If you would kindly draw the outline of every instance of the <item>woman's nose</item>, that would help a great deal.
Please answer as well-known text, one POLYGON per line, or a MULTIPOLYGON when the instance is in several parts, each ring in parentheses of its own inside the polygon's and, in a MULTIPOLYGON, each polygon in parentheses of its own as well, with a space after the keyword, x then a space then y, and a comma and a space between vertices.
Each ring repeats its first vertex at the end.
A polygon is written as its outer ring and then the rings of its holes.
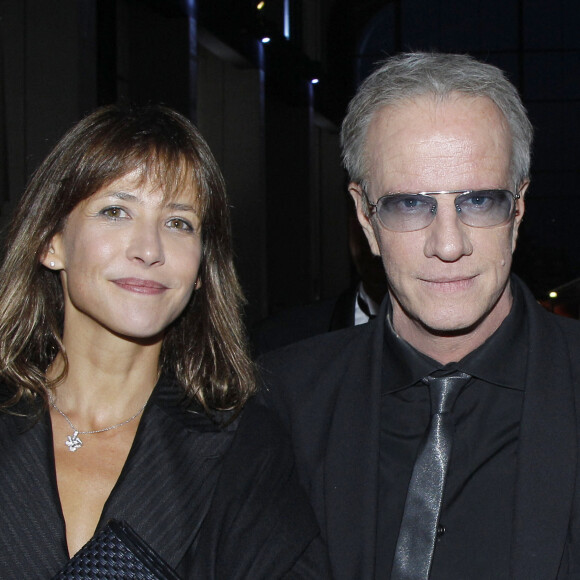
POLYGON ((164 252, 161 234, 156 224, 142 224, 135 224, 127 250, 129 259, 140 261, 149 266, 164 263, 164 252))

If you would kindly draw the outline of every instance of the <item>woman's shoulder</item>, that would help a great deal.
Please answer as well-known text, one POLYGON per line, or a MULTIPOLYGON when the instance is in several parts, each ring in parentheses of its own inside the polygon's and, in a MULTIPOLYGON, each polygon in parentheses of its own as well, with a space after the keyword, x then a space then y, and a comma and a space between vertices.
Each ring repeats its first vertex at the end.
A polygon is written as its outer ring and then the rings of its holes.
POLYGON ((232 412, 228 411, 214 411, 206 409, 195 397, 188 396, 186 389, 176 379, 169 375, 162 375, 152 393, 149 406, 153 406, 162 411, 164 415, 170 417, 185 429, 198 432, 217 433, 225 433, 236 430, 236 426, 232 412))
POLYGON ((187 397, 185 389, 173 378, 162 375, 151 397, 151 403, 157 407, 187 428, 199 431, 230 433, 239 432, 235 437, 239 445, 254 447, 254 452, 259 448, 272 448, 282 444, 286 439, 285 433, 273 412, 258 402, 255 397, 251 398, 240 412, 233 410, 217 410, 205 409, 201 403, 193 398, 187 397))
POLYGON ((24 396, 14 401, 15 390, 9 387, 4 383, 0 382, 0 423, 4 429, 15 429, 15 432, 21 433, 26 431, 38 424, 45 415, 47 409, 43 400, 39 397, 34 399, 24 396))

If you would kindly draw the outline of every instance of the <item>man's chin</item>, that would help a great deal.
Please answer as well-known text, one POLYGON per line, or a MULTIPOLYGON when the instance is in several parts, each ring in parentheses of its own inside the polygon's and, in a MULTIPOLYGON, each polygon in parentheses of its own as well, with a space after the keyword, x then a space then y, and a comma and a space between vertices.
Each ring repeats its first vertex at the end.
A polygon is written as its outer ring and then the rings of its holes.
POLYGON ((473 332, 487 317, 493 308, 484 308, 480 303, 479 308, 474 308, 475 297, 471 296, 468 300, 442 301, 435 299, 431 296, 422 296, 421 304, 406 304, 399 302, 401 320, 407 319, 412 325, 435 336, 459 336, 473 332))
POLYGON ((414 318, 414 323, 433 336, 440 337, 456 337, 472 335, 480 330, 486 332, 493 330, 484 328, 490 325, 495 327, 493 319, 494 308, 469 313, 461 312, 445 311, 435 317, 432 314, 432 310, 430 316, 424 313, 414 318))

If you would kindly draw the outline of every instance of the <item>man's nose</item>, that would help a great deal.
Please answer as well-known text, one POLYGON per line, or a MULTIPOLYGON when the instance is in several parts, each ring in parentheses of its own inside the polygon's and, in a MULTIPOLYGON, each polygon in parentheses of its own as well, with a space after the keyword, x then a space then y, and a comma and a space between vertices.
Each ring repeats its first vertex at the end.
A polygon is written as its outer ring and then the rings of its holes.
POLYGON ((469 235, 469 227, 462 223, 457 212, 454 202, 449 199, 450 203, 438 203, 437 212, 433 221, 426 229, 426 237, 424 251, 426 257, 436 257, 445 262, 454 262, 466 255, 470 255, 473 251, 473 249, 469 235))

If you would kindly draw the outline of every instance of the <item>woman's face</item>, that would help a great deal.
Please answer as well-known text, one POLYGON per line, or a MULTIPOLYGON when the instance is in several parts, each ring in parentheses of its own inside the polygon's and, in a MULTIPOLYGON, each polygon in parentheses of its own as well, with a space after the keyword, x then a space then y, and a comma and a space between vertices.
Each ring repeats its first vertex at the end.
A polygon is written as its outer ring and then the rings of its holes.
POLYGON ((63 231, 54 236, 43 263, 47 267, 60 271, 64 294, 65 321, 64 338, 102 330, 133 339, 162 339, 165 328, 181 314, 188 302, 196 283, 202 253, 200 223, 196 210, 196 190, 179 191, 174 199, 164 200, 162 191, 148 181, 140 183, 139 174, 132 172, 103 188, 75 207, 68 217, 63 231))

